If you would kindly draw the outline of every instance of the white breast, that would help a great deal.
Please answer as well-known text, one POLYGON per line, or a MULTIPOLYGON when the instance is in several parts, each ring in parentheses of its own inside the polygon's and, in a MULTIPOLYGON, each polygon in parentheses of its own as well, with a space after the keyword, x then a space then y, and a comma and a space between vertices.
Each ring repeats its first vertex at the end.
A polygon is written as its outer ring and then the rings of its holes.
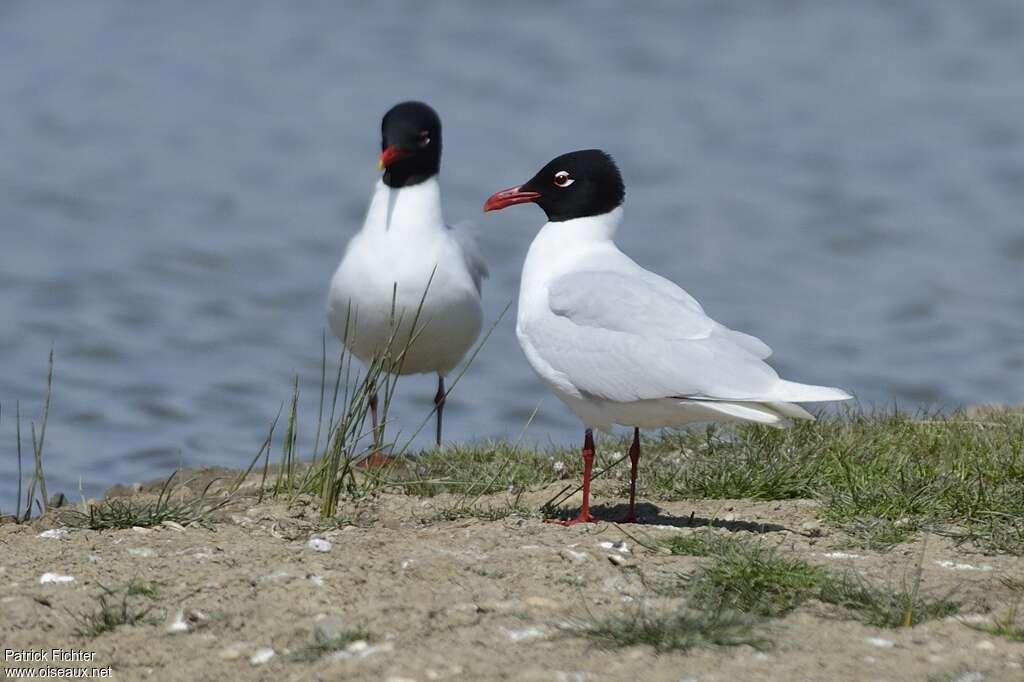
POLYGON ((553 315, 548 300, 550 283, 565 273, 574 271, 584 263, 602 262, 621 253, 611 240, 621 221, 623 213, 621 207, 603 215, 545 224, 532 242, 525 259, 521 279, 516 330, 518 339, 530 365, 542 380, 564 401, 571 406, 582 397, 570 378, 553 369, 544 359, 542 352, 533 341, 536 337, 558 338, 558 328, 567 322, 553 315))
POLYGON ((402 374, 426 372, 447 373, 460 361, 478 336, 482 321, 480 297, 463 249, 443 220, 439 186, 435 177, 415 186, 393 189, 379 182, 361 231, 353 237, 332 280, 328 300, 328 317, 332 329, 357 357, 366 362, 386 346, 395 329, 395 320, 399 321, 396 336, 399 348, 411 336, 413 319, 418 315, 419 330, 402 366, 402 374))

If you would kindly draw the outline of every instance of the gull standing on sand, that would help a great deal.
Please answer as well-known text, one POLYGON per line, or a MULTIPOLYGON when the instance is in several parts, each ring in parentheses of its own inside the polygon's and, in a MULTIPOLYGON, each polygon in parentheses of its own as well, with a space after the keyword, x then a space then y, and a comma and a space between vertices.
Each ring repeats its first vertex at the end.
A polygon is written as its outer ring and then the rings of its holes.
POLYGON ((730 329, 708 317, 697 301, 674 283, 641 267, 617 248, 613 240, 622 218, 625 187, 613 159, 602 150, 581 150, 556 157, 525 184, 495 193, 485 202, 485 212, 532 201, 540 206, 549 218, 531 244, 522 270, 516 331, 521 346, 531 366, 552 391, 585 423, 583 497, 580 514, 565 525, 593 521, 589 507, 590 480, 594 455, 593 427, 609 432, 613 424, 632 427, 630 502, 626 522, 635 522, 635 491, 640 448, 639 429, 670 427, 701 421, 732 421, 777 424, 786 419, 813 419, 812 415, 794 403, 845 400, 852 396, 840 389, 785 381, 764 360, 772 350, 758 338, 730 329))
MULTIPOLYGON (((437 373, 438 380, 435 398, 437 446, 442 444, 442 417, 446 394, 444 377, 459 363, 478 336, 482 325, 481 285, 488 272, 472 231, 465 225, 450 227, 443 220, 438 179, 442 142, 440 117, 425 103, 409 101, 397 104, 383 116, 380 167, 384 172, 375 189, 362 229, 352 237, 331 282, 328 298, 328 319, 333 332, 363 363, 369 363, 376 354, 388 350, 389 343, 413 339, 402 360, 400 374, 437 373), (413 338, 413 320, 419 325, 413 338)), ((368 464, 381 462, 376 392, 369 399, 375 448, 368 464)))

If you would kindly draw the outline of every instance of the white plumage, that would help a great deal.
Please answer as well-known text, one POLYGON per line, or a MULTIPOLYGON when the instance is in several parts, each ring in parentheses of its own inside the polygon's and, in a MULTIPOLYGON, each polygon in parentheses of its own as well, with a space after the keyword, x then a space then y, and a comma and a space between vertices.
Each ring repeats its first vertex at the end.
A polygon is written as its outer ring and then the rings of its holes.
POLYGON ((454 228, 445 225, 441 209, 440 189, 436 176, 414 185, 394 189, 379 181, 361 230, 351 239, 331 282, 328 298, 328 319, 334 334, 346 341, 353 355, 368 363, 376 352, 383 351, 394 333, 393 351, 400 351, 411 336, 413 320, 418 316, 419 331, 407 351, 401 369, 402 374, 433 372, 442 378, 460 362, 479 335, 482 321, 481 282, 488 273, 471 231, 464 225, 454 228))
POLYGON ((530 364, 547 385, 589 426, 607 431, 614 424, 646 428, 670 427, 697 421, 742 420, 773 424, 788 418, 810 418, 810 414, 794 403, 849 399, 845 390, 784 381, 764 360, 772 350, 757 338, 730 329, 707 316, 697 301, 674 283, 642 268, 618 249, 612 240, 622 218, 621 207, 608 213, 546 224, 531 244, 523 270, 516 332, 530 364))
POLYGON ((777 425, 785 419, 811 419, 812 415, 795 403, 849 399, 850 395, 840 389, 785 381, 764 361, 772 350, 758 338, 730 329, 709 317, 697 301, 676 284, 639 266, 616 247, 613 238, 622 220, 625 186, 614 160, 599 148, 566 153, 552 160, 525 184, 496 192, 484 203, 484 211, 499 210, 519 203, 537 203, 549 218, 531 244, 522 272, 516 333, 530 365, 555 394, 585 422, 582 503, 579 514, 567 524, 594 521, 589 508, 590 481, 595 451, 592 428, 609 431, 614 423, 634 428, 629 454, 631 462, 629 510, 624 522, 636 521, 635 504, 641 428, 673 427, 699 421, 743 421, 777 425))

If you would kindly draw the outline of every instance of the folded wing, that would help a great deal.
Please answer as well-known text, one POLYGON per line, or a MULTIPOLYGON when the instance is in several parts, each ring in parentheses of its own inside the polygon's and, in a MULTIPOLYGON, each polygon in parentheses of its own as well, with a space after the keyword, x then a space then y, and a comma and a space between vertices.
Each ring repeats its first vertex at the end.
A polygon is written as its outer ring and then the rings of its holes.
POLYGON ((476 225, 470 221, 464 221, 448 227, 454 239, 461 249, 466 267, 471 276, 478 293, 481 293, 482 281, 490 275, 479 244, 476 225))
POLYGON ((805 401, 841 399, 848 396, 835 388, 807 387, 780 379, 775 370, 762 361, 772 350, 757 338, 731 330, 708 317, 696 301, 674 283, 644 270, 639 273, 610 270, 595 270, 567 274, 553 281, 547 293, 551 316, 525 330, 547 363, 585 395, 618 402, 674 397, 730 401, 805 401))

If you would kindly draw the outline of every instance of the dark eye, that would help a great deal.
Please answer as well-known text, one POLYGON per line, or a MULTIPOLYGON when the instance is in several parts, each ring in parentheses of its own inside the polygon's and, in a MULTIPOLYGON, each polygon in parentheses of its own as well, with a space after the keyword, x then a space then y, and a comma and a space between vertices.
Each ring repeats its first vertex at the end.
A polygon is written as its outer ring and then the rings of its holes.
POLYGON ((573 184, 574 180, 567 171, 559 171, 554 175, 554 179, 553 181, 556 186, 561 188, 565 188, 573 184))
POLYGON ((431 139, 428 131, 424 130, 425 131, 420 131, 419 136, 418 145, 421 147, 425 147, 430 143, 431 139))

